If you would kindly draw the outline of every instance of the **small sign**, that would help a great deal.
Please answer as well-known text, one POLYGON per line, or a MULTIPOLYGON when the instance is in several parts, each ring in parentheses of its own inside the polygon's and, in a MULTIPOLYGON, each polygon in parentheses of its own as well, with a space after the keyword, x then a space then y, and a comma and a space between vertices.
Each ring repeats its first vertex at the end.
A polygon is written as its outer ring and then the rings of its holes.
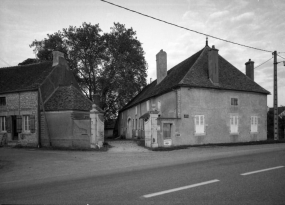
POLYGON ((184 114, 184 118, 189 118, 189 115, 188 114, 184 114))
POLYGON ((166 140, 164 140, 164 146, 171 146, 172 144, 172 140, 170 139, 166 140))

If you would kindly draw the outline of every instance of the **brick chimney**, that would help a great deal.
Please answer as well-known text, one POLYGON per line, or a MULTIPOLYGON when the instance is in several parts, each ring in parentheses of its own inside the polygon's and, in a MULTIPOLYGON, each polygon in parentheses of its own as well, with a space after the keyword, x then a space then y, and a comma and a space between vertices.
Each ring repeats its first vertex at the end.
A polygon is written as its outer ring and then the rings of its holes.
POLYGON ((246 67, 246 75, 254 81, 254 62, 249 59, 249 61, 245 63, 246 67))
POLYGON ((208 66, 209 78, 214 85, 219 85, 219 69, 218 64, 219 66, 218 59, 218 52, 219 50, 215 48, 214 44, 210 50, 209 49, 208 56, 208 66))
POLYGON ((167 75, 167 55, 165 51, 161 50, 160 51, 156 56, 157 68, 157 84, 159 84, 167 75))
POLYGON ((60 57, 64 58, 64 54, 62 52, 56 51, 54 51, 52 52, 53 56, 53 62, 52 66, 55 66, 59 64, 59 59, 60 57))

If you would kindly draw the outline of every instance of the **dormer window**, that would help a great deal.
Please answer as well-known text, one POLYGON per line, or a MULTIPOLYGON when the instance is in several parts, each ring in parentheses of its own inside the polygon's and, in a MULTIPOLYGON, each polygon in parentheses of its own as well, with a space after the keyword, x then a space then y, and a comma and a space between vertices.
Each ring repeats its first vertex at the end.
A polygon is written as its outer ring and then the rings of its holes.
POLYGON ((238 98, 231 98, 231 105, 234 106, 238 106, 238 98))

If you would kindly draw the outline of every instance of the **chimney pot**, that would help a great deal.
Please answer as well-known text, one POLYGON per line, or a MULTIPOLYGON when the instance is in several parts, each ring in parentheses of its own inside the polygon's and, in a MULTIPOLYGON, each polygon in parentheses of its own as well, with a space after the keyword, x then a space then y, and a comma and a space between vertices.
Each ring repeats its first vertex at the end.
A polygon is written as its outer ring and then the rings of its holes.
POLYGON ((254 62, 249 59, 249 61, 245 63, 246 67, 246 75, 254 81, 254 62))
POLYGON ((157 84, 159 84, 167 75, 167 53, 161 49, 159 53, 156 55, 157 67, 157 84))
POLYGON ((59 59, 60 57, 64 58, 64 54, 62 52, 56 51, 54 51, 52 52, 53 56, 53 65, 51 66, 55 66, 59 64, 59 59))

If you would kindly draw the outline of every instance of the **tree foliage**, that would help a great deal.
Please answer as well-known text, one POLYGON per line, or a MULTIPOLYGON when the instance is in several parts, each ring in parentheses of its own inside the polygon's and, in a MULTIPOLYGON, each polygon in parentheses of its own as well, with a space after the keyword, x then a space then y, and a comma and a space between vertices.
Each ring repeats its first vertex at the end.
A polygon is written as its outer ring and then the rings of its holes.
POLYGON ((147 65, 144 56, 142 45, 136 36, 136 32, 131 28, 127 29, 124 24, 114 23, 114 25, 109 33, 103 33, 98 24, 93 25, 89 23, 84 23, 79 27, 71 26, 53 34, 48 34, 46 38, 40 41, 34 40, 31 45, 40 61, 48 60, 52 60, 52 50, 62 51, 69 63, 70 68, 72 69, 81 89, 88 98, 92 99, 94 94, 100 94, 100 106, 105 112, 105 119, 115 119, 118 111, 140 91, 146 84, 146 73, 147 65))

